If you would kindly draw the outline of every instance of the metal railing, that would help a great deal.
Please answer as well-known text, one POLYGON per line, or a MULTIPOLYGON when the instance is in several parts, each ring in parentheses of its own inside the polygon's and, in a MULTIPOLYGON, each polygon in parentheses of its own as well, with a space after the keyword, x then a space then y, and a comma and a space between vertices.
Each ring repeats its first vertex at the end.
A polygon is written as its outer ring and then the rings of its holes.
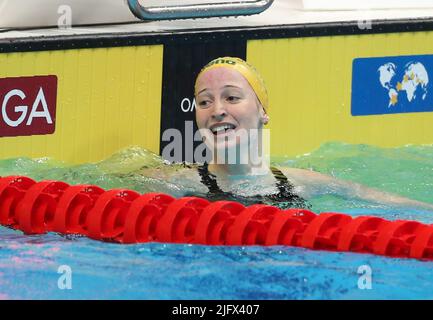
POLYGON ((181 5, 159 6, 145 7, 140 4, 138 0, 128 0, 128 4, 131 10, 136 17, 142 20, 148 21, 159 20, 189 19, 192 18, 204 18, 219 17, 249 15, 258 14, 264 11, 270 7, 274 0, 237 1, 222 3, 214 3, 181 5))

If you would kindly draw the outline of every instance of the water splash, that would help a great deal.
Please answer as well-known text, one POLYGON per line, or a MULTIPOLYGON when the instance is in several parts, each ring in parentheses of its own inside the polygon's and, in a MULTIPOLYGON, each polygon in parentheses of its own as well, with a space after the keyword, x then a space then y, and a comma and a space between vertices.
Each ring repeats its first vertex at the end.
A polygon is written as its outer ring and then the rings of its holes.
MULTIPOLYGON (((405 259, 397 259, 361 254, 327 252, 285 247, 226 247, 156 244, 119 245, 94 241, 83 237, 63 237, 55 234, 28 236, 7 228, 0 228, 0 299, 294 299, 432 299, 431 263, 405 259), (73 290, 60 290, 57 286, 57 266, 67 264, 73 270, 73 290), (357 270, 360 265, 370 265, 373 271, 373 290, 358 290, 357 285, 358 277, 357 270)), ((274 157, 271 162, 276 165, 316 170, 339 178, 398 193, 415 199, 432 202, 431 188, 433 161, 433 146, 411 146, 389 149, 383 149, 370 146, 329 143, 309 154, 294 158, 274 157)), ((72 184, 85 183, 96 184, 106 189, 123 187, 143 192, 158 191, 180 196, 185 189, 186 180, 168 181, 167 177, 182 170, 183 165, 168 165, 157 155, 136 146, 119 151, 101 162, 73 165, 46 158, 38 159, 19 158, 0 161, 0 175, 22 174, 37 180, 48 179, 62 180, 72 184), (145 172, 157 172, 153 177, 144 175, 145 172)), ((325 194, 311 200, 315 211, 344 211, 353 215, 374 213, 390 219, 414 219, 432 223, 433 218, 415 210, 401 212, 376 204, 325 194)))

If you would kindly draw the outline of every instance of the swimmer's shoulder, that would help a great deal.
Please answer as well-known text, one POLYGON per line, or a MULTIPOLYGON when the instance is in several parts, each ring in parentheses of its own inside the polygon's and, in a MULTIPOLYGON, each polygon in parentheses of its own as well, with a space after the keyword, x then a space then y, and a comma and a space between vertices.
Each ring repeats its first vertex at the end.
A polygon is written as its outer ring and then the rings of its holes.
POLYGON ((139 173, 145 176, 156 179, 165 181, 186 190, 193 190, 197 192, 207 192, 208 190, 205 185, 201 182, 201 177, 198 170, 201 165, 192 163, 167 163, 161 165, 157 167, 149 168, 143 168, 139 173))
POLYGON ((172 171, 168 179, 168 180, 172 182, 183 186, 189 188, 193 189, 198 192, 207 192, 208 190, 206 186, 201 182, 202 178, 199 172, 199 168, 201 168, 203 164, 193 163, 178 163, 180 164, 175 164, 176 170, 172 171))
POLYGON ((149 168, 144 167, 139 170, 139 173, 145 176, 157 179, 165 180, 169 180, 172 178, 191 178, 196 180, 200 179, 198 169, 199 165, 195 164, 183 163, 167 163, 154 167, 149 168))
POLYGON ((305 169, 295 168, 280 166, 274 166, 277 168, 286 176, 290 183, 294 186, 297 193, 298 194, 306 198, 308 198, 323 191, 323 186, 327 186, 327 188, 331 188, 339 184, 339 181, 335 178, 326 174, 310 170, 305 169))
POLYGON ((288 178, 291 178, 297 181, 302 181, 308 179, 309 179, 317 180, 326 181, 333 178, 332 177, 328 175, 310 170, 304 169, 287 167, 279 166, 274 166, 278 169, 288 178))

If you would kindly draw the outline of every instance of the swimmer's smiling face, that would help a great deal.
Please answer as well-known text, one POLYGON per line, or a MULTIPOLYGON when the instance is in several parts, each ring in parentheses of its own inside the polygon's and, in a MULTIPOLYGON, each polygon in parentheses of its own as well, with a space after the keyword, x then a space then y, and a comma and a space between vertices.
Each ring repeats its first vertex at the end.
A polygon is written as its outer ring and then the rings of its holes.
POLYGON ((215 141, 221 141, 224 136, 228 136, 228 141, 224 145, 216 144, 216 148, 224 147, 229 148, 239 143, 239 139, 229 139, 233 134, 242 129, 246 130, 253 129, 260 129, 268 122, 268 118, 255 93, 246 79, 237 71, 231 68, 221 67, 210 69, 202 73, 197 80, 196 85, 196 121, 199 129, 209 129, 206 134, 206 140, 211 139, 215 141))

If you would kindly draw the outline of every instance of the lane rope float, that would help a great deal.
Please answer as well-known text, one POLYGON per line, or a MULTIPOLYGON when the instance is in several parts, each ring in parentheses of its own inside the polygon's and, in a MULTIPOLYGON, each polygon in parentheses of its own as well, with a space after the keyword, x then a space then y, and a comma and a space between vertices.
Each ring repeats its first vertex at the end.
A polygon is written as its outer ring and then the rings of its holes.
POLYGON ((310 249, 373 254, 394 257, 433 260, 433 226, 415 221, 400 220, 390 221, 379 217, 369 216, 352 217, 346 214, 331 212, 316 214, 308 210, 300 209, 291 209, 283 210, 273 206, 257 204, 246 207, 239 203, 231 201, 219 201, 213 202, 197 197, 185 197, 177 199, 164 193, 154 193, 140 194, 135 191, 124 189, 105 190, 95 185, 78 185, 72 186, 63 182, 49 180, 38 182, 24 176, 0 177, 0 224, 19 230, 27 234, 43 234, 49 232, 64 234, 79 234, 96 240, 126 244, 153 242, 199 244, 208 245, 261 245, 268 246, 279 245, 301 247, 310 249))

